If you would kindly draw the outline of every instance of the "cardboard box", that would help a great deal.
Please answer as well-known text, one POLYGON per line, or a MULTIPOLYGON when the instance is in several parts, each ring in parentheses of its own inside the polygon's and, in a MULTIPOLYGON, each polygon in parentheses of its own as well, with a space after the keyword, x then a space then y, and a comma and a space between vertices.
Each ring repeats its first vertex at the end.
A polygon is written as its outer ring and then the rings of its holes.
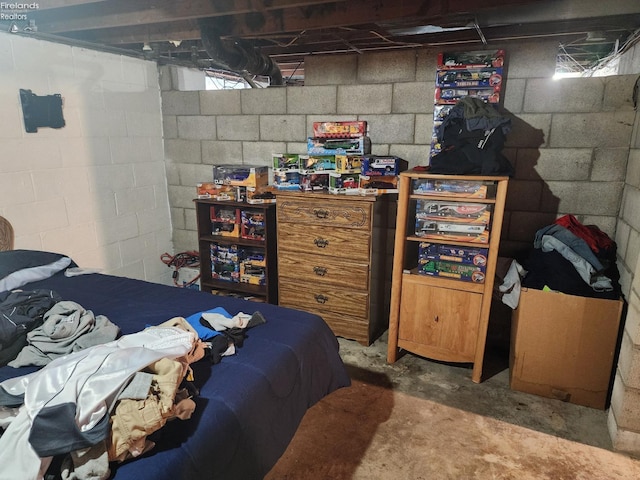
POLYGON ((561 293, 522 288, 519 303, 512 316, 510 355, 510 385, 512 389, 604 410, 607 405, 617 345, 621 314, 623 306, 623 301, 581 297, 561 293))

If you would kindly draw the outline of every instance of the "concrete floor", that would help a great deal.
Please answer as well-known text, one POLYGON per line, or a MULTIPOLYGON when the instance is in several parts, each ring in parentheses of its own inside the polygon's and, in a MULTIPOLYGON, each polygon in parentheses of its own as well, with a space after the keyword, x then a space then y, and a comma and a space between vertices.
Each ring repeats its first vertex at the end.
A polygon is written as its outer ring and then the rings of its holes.
POLYGON ((455 364, 445 364, 406 353, 394 364, 387 364, 387 333, 367 348, 356 342, 339 338, 342 358, 347 365, 384 375, 388 378, 394 390, 441 404, 560 438, 612 451, 612 444, 607 427, 607 411, 582 406, 511 390, 509 386, 508 345, 499 344, 489 345, 484 367, 486 380, 478 384, 471 381, 471 366, 455 364))

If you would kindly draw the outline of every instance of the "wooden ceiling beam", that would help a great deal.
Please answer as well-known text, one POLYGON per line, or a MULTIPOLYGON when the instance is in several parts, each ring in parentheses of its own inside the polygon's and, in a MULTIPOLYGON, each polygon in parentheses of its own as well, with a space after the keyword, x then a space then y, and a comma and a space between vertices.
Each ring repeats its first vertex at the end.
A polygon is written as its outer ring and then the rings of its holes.
POLYGON ((187 8, 184 2, 173 0, 108 0, 78 5, 71 8, 50 9, 45 11, 34 11, 31 16, 36 22, 40 31, 51 33, 57 33, 117 27, 134 26, 142 27, 151 24, 169 22, 206 17, 214 17, 264 12, 272 10, 296 8, 333 3, 345 2, 348 0, 234 0, 225 2, 205 0, 191 0, 187 8))

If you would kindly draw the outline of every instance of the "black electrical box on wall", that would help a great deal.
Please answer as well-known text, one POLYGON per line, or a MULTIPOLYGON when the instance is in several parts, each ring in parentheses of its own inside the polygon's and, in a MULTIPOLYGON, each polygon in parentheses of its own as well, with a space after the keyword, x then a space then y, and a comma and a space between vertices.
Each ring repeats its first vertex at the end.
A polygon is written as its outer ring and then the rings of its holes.
POLYGON ((65 124, 62 112, 62 98, 60 94, 41 96, 36 95, 30 90, 20 89, 20 95, 26 133, 35 133, 39 127, 63 128, 65 124))

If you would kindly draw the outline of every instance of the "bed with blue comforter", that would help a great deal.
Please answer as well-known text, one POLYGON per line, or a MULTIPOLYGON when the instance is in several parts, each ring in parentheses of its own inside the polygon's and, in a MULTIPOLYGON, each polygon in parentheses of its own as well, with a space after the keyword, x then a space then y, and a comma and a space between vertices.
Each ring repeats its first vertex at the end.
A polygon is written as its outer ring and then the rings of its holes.
MULTIPOLYGON (((97 315, 104 315, 119 328, 122 335, 132 334, 175 317, 186 317, 221 306, 230 314, 260 312, 266 321, 246 331, 245 339, 234 354, 225 356, 217 363, 204 359, 193 364, 196 408, 190 419, 171 421, 150 436, 156 444, 148 453, 122 463, 110 463, 111 477, 118 480, 211 479, 259 479, 264 477, 286 449, 307 409, 333 391, 349 385, 350 381, 339 355, 336 338, 322 318, 305 312, 257 302, 97 273, 65 276, 65 270, 76 265, 72 261, 64 266, 57 265, 44 273, 37 273, 38 264, 49 266, 62 259, 63 255, 22 251, 0 252, 0 291, 20 289, 24 291, 44 289, 55 291, 62 299, 76 302, 97 315), (21 270, 28 274, 24 277, 14 275, 21 270)), ((17 368, 4 366, 0 368, 0 382, 35 371, 42 367, 28 366, 17 368)))

